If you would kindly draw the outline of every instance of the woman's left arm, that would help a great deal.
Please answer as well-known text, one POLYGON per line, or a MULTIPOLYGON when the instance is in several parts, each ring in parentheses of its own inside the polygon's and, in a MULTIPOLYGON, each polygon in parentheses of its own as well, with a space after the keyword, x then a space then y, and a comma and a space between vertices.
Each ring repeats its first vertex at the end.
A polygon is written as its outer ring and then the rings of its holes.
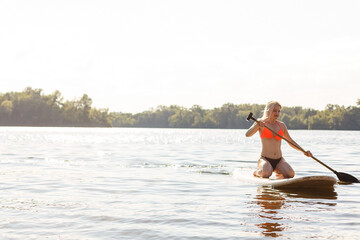
MULTIPOLYGON (((288 143, 291 147, 297 150, 302 151, 302 149, 291 137, 285 124, 283 123, 281 123, 283 129, 284 137, 289 140, 289 141, 293 143, 293 144, 288 143)), ((313 154, 309 151, 305 151, 304 154, 306 156, 311 157, 312 155, 313 154)))

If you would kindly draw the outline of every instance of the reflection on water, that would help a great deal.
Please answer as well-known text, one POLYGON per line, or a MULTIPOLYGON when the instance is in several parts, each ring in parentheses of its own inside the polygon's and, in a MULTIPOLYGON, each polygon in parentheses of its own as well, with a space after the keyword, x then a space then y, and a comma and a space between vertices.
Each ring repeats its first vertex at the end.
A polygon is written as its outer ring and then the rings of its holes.
POLYGON ((327 189, 315 189, 317 190, 309 189, 303 189, 301 190, 291 189, 282 190, 280 191, 290 197, 301 198, 321 199, 337 199, 337 194, 334 189, 335 188, 329 188, 327 189))
POLYGON ((258 214, 261 219, 263 219, 263 222, 256 224, 260 229, 263 235, 271 237, 276 237, 280 236, 280 232, 284 231, 284 228, 278 221, 282 219, 281 215, 277 211, 283 206, 285 202, 285 198, 279 193, 270 188, 260 187, 256 196, 256 202, 260 207, 258 214))
MULTIPOLYGON (((270 187, 259 187, 257 190, 258 194, 256 194, 255 199, 256 204, 261 207, 258 210, 257 214, 261 222, 254 224, 260 228, 262 235, 269 237, 278 237, 283 235, 282 233, 286 228, 286 223, 284 223, 286 212, 280 210, 285 209, 288 202, 292 202, 304 204, 314 204, 308 201, 301 201, 300 198, 323 199, 337 199, 337 194, 333 188, 315 191, 310 189, 305 189, 300 191, 296 190, 289 189, 285 190, 277 190, 270 187)), ((332 207, 336 205, 336 203, 330 202, 329 203, 316 201, 315 204, 322 204, 332 207)))

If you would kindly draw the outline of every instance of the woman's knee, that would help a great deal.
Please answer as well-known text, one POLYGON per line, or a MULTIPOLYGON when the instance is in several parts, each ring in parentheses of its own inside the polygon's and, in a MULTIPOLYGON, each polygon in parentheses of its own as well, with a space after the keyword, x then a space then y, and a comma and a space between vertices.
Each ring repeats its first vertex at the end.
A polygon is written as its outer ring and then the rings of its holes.
POLYGON ((295 172, 289 164, 283 159, 282 159, 281 163, 280 161, 275 171, 277 174, 281 175, 285 178, 293 178, 295 176, 295 172))
POLYGON ((261 157, 258 161, 258 170, 256 171, 256 175, 263 178, 268 178, 272 175, 273 169, 270 163, 262 158, 261 157))
POLYGON ((272 175, 272 171, 271 171, 268 169, 260 169, 256 171, 256 175, 263 178, 268 178, 272 175))
POLYGON ((264 178, 268 178, 272 175, 272 171, 268 170, 263 170, 262 173, 262 177, 264 178))
POLYGON ((283 176, 286 178, 293 178, 295 175, 295 173, 293 169, 290 170, 285 173, 283 173, 283 176))

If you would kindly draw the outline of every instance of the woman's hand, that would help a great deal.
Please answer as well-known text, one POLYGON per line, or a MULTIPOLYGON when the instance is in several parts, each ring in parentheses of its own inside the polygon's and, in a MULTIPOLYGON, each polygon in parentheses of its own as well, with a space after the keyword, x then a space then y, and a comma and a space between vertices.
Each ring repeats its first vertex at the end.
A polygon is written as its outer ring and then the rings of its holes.
POLYGON ((312 157, 313 156, 311 152, 309 151, 307 151, 303 154, 308 157, 312 157))
POLYGON ((265 125, 265 123, 261 121, 259 121, 256 123, 260 126, 259 127, 263 128, 265 125))

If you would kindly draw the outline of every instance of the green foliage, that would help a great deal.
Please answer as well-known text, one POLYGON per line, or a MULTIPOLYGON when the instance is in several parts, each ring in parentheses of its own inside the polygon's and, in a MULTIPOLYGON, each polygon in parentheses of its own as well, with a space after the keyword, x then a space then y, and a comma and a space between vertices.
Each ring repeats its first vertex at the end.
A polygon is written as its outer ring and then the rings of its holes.
MULTIPOLYGON (((92 100, 86 93, 79 99, 71 101, 64 101, 59 90, 49 95, 44 94, 41 89, 33 89, 29 87, 22 92, 11 92, 0 95, 0 125, 5 126, 61 126, 84 127, 139 127, 162 128, 214 128, 237 129, 247 129, 252 123, 245 120, 251 111, 257 119, 262 116, 265 105, 255 104, 237 104, 227 103, 220 107, 212 109, 203 109, 200 105, 195 105, 188 109, 177 105, 165 106, 160 106, 154 109, 135 114, 127 113, 109 113, 107 109, 101 109, 91 108, 92 100)), ((326 109, 322 111, 311 109, 305 109, 301 107, 283 107, 281 111, 280 120, 285 122, 289 129, 320 129, 343 130, 360 130, 360 99, 357 99, 357 106, 346 107, 342 106, 329 104, 326 109)))
MULTIPOLYGON (((250 112, 253 112, 255 117, 261 117, 264 109, 265 105, 253 104, 244 104, 236 105, 228 102, 219 108, 209 109, 204 109, 200 106, 196 105, 188 109, 183 107, 173 105, 169 107, 161 106, 154 110, 154 109, 133 115, 128 113, 113 113, 113 117, 112 126, 117 127, 160 127, 167 128, 171 127, 178 128, 213 128, 242 129, 247 128, 253 123, 245 121, 250 112)), ((299 107, 282 107, 280 120, 285 122, 289 129, 323 129, 346 130, 360 130, 360 107, 351 107, 345 108, 344 106, 332 105, 328 105, 326 109, 323 111, 299 107)))
POLYGON ((33 89, 28 87, 22 92, 9 92, 11 93, 0 94, 0 125, 11 126, 84 126, 110 127, 111 125, 108 120, 108 110, 101 110, 91 108, 92 100, 85 94, 78 100, 64 102, 60 92, 58 91, 48 95, 42 93, 42 89, 33 89))

